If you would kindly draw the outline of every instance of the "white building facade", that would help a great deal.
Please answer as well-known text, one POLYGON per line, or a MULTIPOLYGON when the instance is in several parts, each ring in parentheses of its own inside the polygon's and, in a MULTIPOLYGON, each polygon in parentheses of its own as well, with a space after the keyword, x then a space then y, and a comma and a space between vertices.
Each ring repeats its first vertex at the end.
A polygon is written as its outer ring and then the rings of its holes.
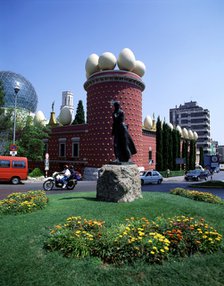
POLYGON ((210 113, 208 109, 204 109, 198 105, 196 101, 191 101, 172 109, 170 109, 170 122, 175 126, 179 125, 182 128, 190 129, 193 131, 197 132, 198 136, 197 144, 197 148, 198 150, 201 146, 203 149, 205 154, 210 154, 211 150, 210 126, 210 113))

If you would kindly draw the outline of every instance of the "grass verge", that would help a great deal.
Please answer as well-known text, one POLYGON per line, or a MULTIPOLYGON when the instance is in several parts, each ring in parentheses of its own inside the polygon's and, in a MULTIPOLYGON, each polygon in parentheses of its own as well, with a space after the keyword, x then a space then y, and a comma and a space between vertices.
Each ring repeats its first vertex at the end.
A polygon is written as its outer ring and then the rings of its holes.
POLYGON ((209 180, 211 181, 206 181, 201 183, 193 184, 190 185, 190 187, 195 188, 224 188, 224 182, 222 181, 217 181, 209 180))
POLYGON ((40 286, 61 285, 95 285, 148 285, 194 285, 222 285, 224 278, 224 253, 220 252, 209 255, 196 255, 189 258, 180 259, 170 262, 166 262, 162 265, 150 265, 142 263, 120 267, 104 264, 97 258, 80 259, 65 258, 57 252, 47 252, 42 248, 50 228, 65 221, 67 217, 74 215, 94 219, 103 220, 112 225, 131 217, 146 217, 152 220, 161 215, 172 217, 176 215, 183 215, 203 218, 224 236, 224 207, 220 205, 215 205, 202 202, 196 202, 182 197, 161 193, 143 193, 144 198, 130 203, 120 204, 95 201, 95 193, 90 193, 71 193, 49 196, 49 205, 44 209, 30 214, 10 215, 0 215, 1 221, 0 227, 1 239, 0 251, 1 255, 0 266, 1 270, 0 285, 36 285, 40 286))

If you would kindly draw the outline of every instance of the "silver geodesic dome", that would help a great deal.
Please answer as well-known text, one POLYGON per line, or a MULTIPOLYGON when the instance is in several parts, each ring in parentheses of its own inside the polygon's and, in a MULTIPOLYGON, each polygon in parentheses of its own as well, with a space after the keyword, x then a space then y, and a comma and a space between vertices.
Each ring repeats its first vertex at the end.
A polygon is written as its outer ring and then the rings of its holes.
POLYGON ((30 82, 22 76, 18 74, 8 71, 0 71, 0 82, 2 83, 4 94, 4 107, 8 108, 10 107, 14 107, 15 103, 15 93, 14 89, 16 85, 17 81, 19 83, 20 89, 17 95, 17 106, 18 108, 22 108, 30 112, 31 112, 35 113, 36 111, 38 100, 37 94, 36 94, 35 90, 30 82))

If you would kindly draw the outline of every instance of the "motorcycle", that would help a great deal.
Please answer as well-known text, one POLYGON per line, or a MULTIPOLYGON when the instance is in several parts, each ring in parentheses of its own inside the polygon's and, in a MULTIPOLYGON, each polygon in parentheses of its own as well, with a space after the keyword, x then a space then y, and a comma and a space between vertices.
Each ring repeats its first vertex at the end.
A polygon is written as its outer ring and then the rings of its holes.
MULTIPOLYGON (((64 176, 57 172, 54 172, 52 176, 53 177, 48 177, 43 184, 43 187, 45 191, 49 191, 53 189, 54 187, 61 188, 63 187, 63 181, 61 180, 63 177, 64 176)), ((75 187, 77 183, 77 178, 70 177, 67 182, 66 189, 69 190, 73 190, 75 187)))

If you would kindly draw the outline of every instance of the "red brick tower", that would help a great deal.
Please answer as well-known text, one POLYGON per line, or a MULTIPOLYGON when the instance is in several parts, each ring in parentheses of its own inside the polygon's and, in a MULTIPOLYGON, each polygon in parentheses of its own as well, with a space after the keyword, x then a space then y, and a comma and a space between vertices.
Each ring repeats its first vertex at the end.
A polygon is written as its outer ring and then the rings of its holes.
POLYGON ((121 107, 125 113, 125 122, 128 126, 129 133, 132 137, 137 149, 137 154, 132 157, 132 161, 139 165, 142 164, 143 149, 142 128, 142 91, 144 90, 145 86, 141 78, 135 73, 119 70, 109 70, 95 73, 85 82, 84 87, 87 92, 87 116, 88 130, 87 149, 88 167, 99 167, 114 160, 113 142, 111 133, 112 131, 112 116, 113 108, 111 104, 112 99, 120 101, 121 107))

